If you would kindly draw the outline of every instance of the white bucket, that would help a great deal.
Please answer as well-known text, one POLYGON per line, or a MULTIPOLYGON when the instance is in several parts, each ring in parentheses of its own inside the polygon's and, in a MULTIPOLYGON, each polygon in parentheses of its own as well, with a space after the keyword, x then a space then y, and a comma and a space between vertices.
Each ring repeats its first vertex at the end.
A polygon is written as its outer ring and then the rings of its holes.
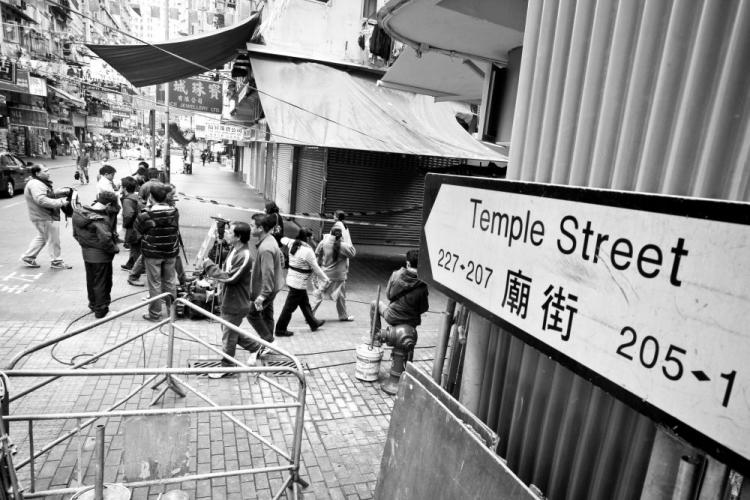
POLYGON ((367 343, 359 345, 356 349, 356 354, 355 377, 360 380, 364 381, 373 382, 378 380, 380 365, 384 352, 382 347, 372 347, 367 343))

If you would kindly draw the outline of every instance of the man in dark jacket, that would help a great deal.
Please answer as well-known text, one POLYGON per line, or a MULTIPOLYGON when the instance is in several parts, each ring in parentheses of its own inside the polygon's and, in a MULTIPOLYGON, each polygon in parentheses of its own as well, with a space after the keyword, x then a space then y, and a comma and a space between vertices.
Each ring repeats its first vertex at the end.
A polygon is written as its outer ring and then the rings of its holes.
MULTIPOLYGON (((168 291, 175 298, 177 281, 175 267, 175 262, 179 249, 179 214, 176 208, 167 204, 168 186, 161 184, 154 184, 150 190, 150 206, 139 214, 136 219, 135 228, 141 235, 141 251, 146 271, 148 285, 151 298, 168 291)), ((146 320, 157 322, 161 320, 161 301, 157 301, 150 304, 148 313, 143 316, 146 320)))
MULTIPOLYGON (((250 293, 251 273, 253 265, 253 257, 248 244, 252 232, 248 223, 235 221, 230 224, 229 229, 225 232, 228 242, 232 248, 223 266, 216 265, 211 259, 204 259, 203 268, 206 275, 215 279, 220 283, 222 288, 221 318, 236 326, 240 325, 243 319, 251 310, 253 304, 250 293)), ((237 344, 251 352, 257 352, 260 345, 245 334, 222 325, 222 340, 224 353, 234 358, 237 344)), ((222 357, 222 366, 233 366, 232 362, 222 357)), ((218 378, 223 375, 219 373, 208 375, 212 378, 218 378)))
POLYGON ((135 221, 138 214, 144 206, 139 197, 137 191, 138 185, 135 178, 128 176, 121 179, 123 194, 121 202, 122 208, 122 224, 125 231, 125 237, 124 241, 129 247, 130 251, 128 261, 120 267, 124 270, 131 270, 140 255, 140 236, 135 229, 135 221))
POLYGON ((421 314, 429 309, 427 285, 418 278, 417 271, 419 250, 409 250, 406 254, 406 266, 394 272, 390 278, 386 290, 386 295, 390 304, 380 301, 378 305, 377 314, 375 300, 371 304, 371 318, 374 318, 376 330, 380 330, 380 316, 382 315, 386 322, 392 326, 407 324, 415 327, 421 324, 421 314))
POLYGON ((75 238, 81 246, 85 267, 89 307, 94 313, 96 318, 102 318, 108 313, 111 299, 110 295, 112 286, 112 261, 114 256, 119 250, 115 241, 116 235, 112 232, 110 218, 108 210, 117 203, 117 196, 111 192, 99 193, 96 203, 90 206, 84 206, 73 213, 73 233, 75 238))

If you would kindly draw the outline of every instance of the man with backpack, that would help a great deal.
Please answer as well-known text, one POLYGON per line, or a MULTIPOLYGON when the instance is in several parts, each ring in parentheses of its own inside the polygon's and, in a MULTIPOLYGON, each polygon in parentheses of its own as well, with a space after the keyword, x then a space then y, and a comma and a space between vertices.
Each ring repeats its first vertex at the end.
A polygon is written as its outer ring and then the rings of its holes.
POLYGON ((392 273, 385 292, 390 304, 380 301, 377 305, 375 300, 371 304, 371 319, 374 323, 375 329, 380 330, 380 318, 381 314, 389 325, 393 326, 405 324, 415 327, 421 324, 421 314, 429 309, 427 285, 417 277, 419 250, 409 250, 406 254, 406 261, 405 266, 392 273))

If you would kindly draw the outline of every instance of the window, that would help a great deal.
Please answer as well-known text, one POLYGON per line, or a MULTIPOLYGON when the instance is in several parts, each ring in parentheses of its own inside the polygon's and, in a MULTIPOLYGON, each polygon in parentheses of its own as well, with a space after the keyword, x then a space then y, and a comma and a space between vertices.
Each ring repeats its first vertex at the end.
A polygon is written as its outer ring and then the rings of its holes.
POLYGON ((377 0, 363 0, 362 18, 375 19, 377 11, 377 0))

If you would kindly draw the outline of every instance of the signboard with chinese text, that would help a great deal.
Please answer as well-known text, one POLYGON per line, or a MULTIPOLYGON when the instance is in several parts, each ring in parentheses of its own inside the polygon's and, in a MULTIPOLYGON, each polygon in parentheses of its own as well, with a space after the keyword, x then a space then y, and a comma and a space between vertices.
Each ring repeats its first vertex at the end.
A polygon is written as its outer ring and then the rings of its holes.
POLYGON ((16 67, 15 63, 6 58, 2 58, 4 59, 0 59, 0 81, 15 84, 16 82, 16 67))
POLYGON ((46 111, 13 107, 8 108, 10 123, 14 125, 20 125, 39 128, 48 128, 48 115, 46 111))
POLYGON ((169 83, 169 106, 186 110, 220 114, 222 112, 223 98, 222 87, 221 82, 216 82, 210 79, 193 77, 181 80, 177 80, 169 83))
POLYGON ((33 95, 43 96, 47 96, 47 87, 46 80, 37 77, 28 76, 28 83, 29 93, 33 95))
POLYGON ((747 470, 750 459, 750 371, 745 364, 750 352, 750 204, 429 174, 426 181, 420 276, 454 298, 466 302, 524 340, 658 420, 665 421, 679 433, 747 470))
POLYGON ((225 125, 218 122, 206 121, 204 135, 205 139, 218 141, 222 140, 233 141, 241 141, 243 138, 245 128, 229 125, 225 125))

